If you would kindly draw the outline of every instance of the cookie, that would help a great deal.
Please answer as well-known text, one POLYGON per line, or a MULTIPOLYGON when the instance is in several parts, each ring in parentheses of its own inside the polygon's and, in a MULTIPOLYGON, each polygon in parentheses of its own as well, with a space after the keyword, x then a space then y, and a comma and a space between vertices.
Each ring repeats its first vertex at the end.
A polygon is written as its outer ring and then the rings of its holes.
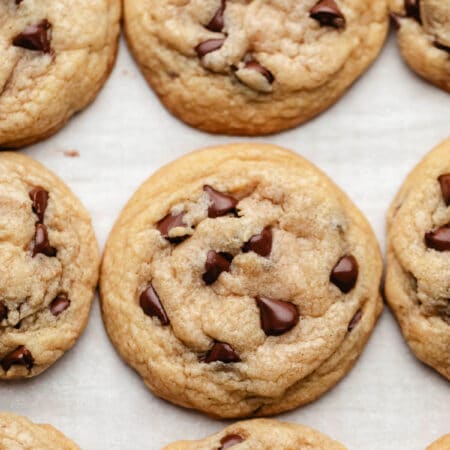
POLYGON ((79 450, 78 446, 67 438, 59 431, 50 425, 44 424, 34 424, 26 418, 13 414, 0 412, 0 448, 7 450, 49 450, 54 449, 75 450, 79 450))
POLYGON ((62 181, 40 164, 25 156, 13 153, 1 152, 0 157, 0 379, 10 379, 32 377, 44 371, 59 358, 74 344, 86 325, 97 282, 99 261, 97 245, 89 215, 76 197, 62 181))
POLYGON ((287 0, 283 1, 197 0, 169 2, 162 0, 124 0, 125 29, 129 45, 144 75, 166 107, 176 116, 190 125, 209 132, 239 135, 258 135, 276 132, 296 126, 312 118, 333 104, 367 68, 377 55, 384 41, 388 27, 388 9, 386 0, 287 0))
POLYGON ((450 214, 450 138, 428 154, 409 175, 391 205, 388 216, 387 272, 385 289, 388 302, 399 323, 406 341, 418 358, 435 369, 450 380, 450 214))
POLYGON ((226 428, 222 431, 202 440, 196 441, 180 441, 167 446, 162 450, 224 450, 232 447, 237 449, 248 450, 269 450, 273 449, 282 450, 345 450, 344 446, 317 431, 301 425, 266 419, 255 419, 250 421, 238 422, 226 428))
POLYGON ((441 438, 436 441, 428 447, 427 446, 427 450, 450 450, 450 434, 447 434, 441 438))
POLYGON ((398 40, 401 52, 408 65, 423 78, 450 93, 450 3, 446 0, 389 0, 393 19, 397 29, 398 40))
POLYGON ((0 8, 0 147, 19 147, 46 138, 60 129, 73 114, 87 106, 95 97, 107 78, 115 61, 120 26, 121 0, 78 0, 76 4, 68 0, 1 0, 0 8))
POLYGON ((106 246, 101 273, 101 295, 103 316, 110 338, 124 359, 140 374, 147 385, 155 394, 179 405, 200 410, 212 416, 228 418, 275 414, 315 400, 348 372, 363 349, 382 307, 379 290, 382 263, 376 239, 363 216, 340 190, 315 167, 296 154, 271 145, 257 144, 238 144, 207 149, 190 154, 164 167, 146 181, 129 202, 112 231, 106 246))

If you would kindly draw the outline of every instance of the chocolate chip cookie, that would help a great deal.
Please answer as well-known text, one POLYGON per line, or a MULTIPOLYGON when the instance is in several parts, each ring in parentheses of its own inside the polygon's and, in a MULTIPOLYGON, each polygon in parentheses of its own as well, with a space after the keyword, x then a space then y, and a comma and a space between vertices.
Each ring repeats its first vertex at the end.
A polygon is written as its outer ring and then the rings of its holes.
POLYGON ((388 215, 388 232, 386 294, 390 306, 397 318, 405 338, 412 350, 420 360, 433 367, 445 377, 450 380, 450 192, 450 138, 427 155, 409 175, 392 203, 388 215))
POLYGON ((79 447, 51 425, 43 424, 34 424, 26 418, 14 414, 6 413, 0 413, 0 448, 7 450, 48 450, 52 449, 79 450, 79 447))
POLYGON ((384 41, 388 25, 388 9, 386 0, 287 0, 283 1, 201 0, 172 1, 160 0, 124 0, 125 28, 129 45, 145 76, 164 104, 173 114, 192 126, 214 133, 257 135, 276 132, 296 126, 317 115, 335 102, 363 72, 376 57, 384 41))
POLYGON ((81 110, 93 100, 104 83, 114 64, 120 27, 121 0, 79 0, 75 3, 68 0, 1 0, 0 8, 0 147, 19 147, 46 138, 60 129, 74 113, 81 110))
POLYGON ((86 326, 97 280, 99 260, 97 246, 89 215, 75 196, 63 182, 40 164, 23 155, 4 152, 0 154, 0 379, 11 379, 35 376, 49 367, 71 347, 86 326))
POLYGON ((167 446, 162 450, 224 450, 232 447, 237 449, 268 450, 266 449, 289 450, 345 450, 344 446, 317 431, 301 425, 266 419, 256 419, 253 420, 235 423, 222 431, 202 440, 196 441, 180 441, 167 446))
POLYGON ((447 434, 429 446, 426 450, 450 450, 450 434, 447 434))
POLYGON ((379 290, 382 263, 378 246, 370 227, 362 215, 341 191, 314 166, 295 154, 271 145, 257 144, 236 144, 195 152, 164 167, 143 184, 127 205, 115 226, 106 245, 101 274, 101 296, 104 321, 112 341, 122 356, 141 376, 154 393, 176 404, 200 410, 214 416, 228 418, 279 413, 314 400, 330 388, 349 371, 363 349, 382 307, 379 290))
POLYGON ((394 22, 398 31, 398 41, 402 55, 410 67, 422 77, 450 93, 450 2, 446 0, 389 0, 394 22))

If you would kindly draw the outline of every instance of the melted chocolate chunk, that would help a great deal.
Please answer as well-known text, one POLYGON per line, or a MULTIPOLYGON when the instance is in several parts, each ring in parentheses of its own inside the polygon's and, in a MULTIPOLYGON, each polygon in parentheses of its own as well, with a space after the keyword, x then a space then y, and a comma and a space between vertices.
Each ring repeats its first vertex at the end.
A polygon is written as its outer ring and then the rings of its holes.
POLYGON ((390 17, 391 21, 393 24, 396 30, 399 30, 401 26, 401 16, 398 16, 400 15, 394 13, 390 13, 390 17))
POLYGON ((406 16, 409 17, 413 18, 419 22, 420 23, 421 23, 420 2, 420 0, 404 0, 404 5, 406 13, 406 16))
POLYGON ((224 14, 226 7, 226 0, 221 0, 221 5, 211 20, 205 27, 214 32, 221 32, 224 26, 224 14))
POLYGON ((435 41, 434 44, 434 46, 440 50, 446 51, 446 52, 450 53, 450 47, 437 41, 435 41))
POLYGON ((208 185, 204 185, 203 189, 207 194, 209 198, 210 204, 208 210, 208 218, 216 218, 225 215, 229 213, 235 213, 238 200, 230 195, 220 192, 208 185))
POLYGON ((8 310, 6 306, 2 303, 0 303, 0 322, 5 319, 6 319, 8 314, 8 310))
POLYGON ((50 44, 50 34, 51 24, 45 19, 33 25, 27 27, 19 34, 13 39, 13 46, 19 47, 34 51, 40 51, 45 53, 49 53, 51 49, 50 44))
POLYGON ((69 307, 71 303, 70 299, 64 294, 60 294, 51 302, 50 306, 50 310, 53 315, 53 316, 57 317, 69 307))
POLYGON ((222 272, 228 272, 230 268, 231 263, 233 256, 228 253, 222 252, 219 253, 212 250, 210 250, 207 255, 205 266, 205 272, 202 277, 205 284, 210 285, 214 283, 218 278, 222 272))
POLYGON ((440 176, 439 175, 438 179, 440 186, 443 199, 446 205, 449 206, 450 202, 450 174, 444 174, 440 176))
POLYGON ((157 293, 151 284, 141 293, 139 302, 141 307, 146 315, 153 317, 157 317, 160 321, 163 326, 167 326, 170 322, 168 317, 162 304, 157 293))
POLYGON ((244 440, 242 437, 236 434, 231 434, 222 438, 220 442, 221 446, 218 450, 225 450, 231 447, 243 442, 244 440))
POLYGON ((220 38, 218 39, 212 39, 205 41, 201 43, 195 47, 195 50, 199 58, 203 57, 207 54, 215 51, 221 48, 225 42, 225 38, 220 38))
POLYGON ((350 332, 357 326, 360 321, 362 317, 362 311, 360 308, 355 314, 351 320, 348 326, 348 332, 350 332))
POLYGON ((257 297, 256 300, 260 313, 261 326, 266 335, 271 336, 279 336, 291 330, 299 321, 299 314, 297 308, 292 304, 288 302, 261 297, 257 297))
POLYGON ((268 69, 261 65, 258 61, 254 60, 251 60, 246 63, 244 67, 247 69, 254 70, 258 72, 265 77, 267 81, 271 84, 273 83, 275 79, 273 75, 268 69))
POLYGON ((436 229, 432 231, 427 232, 425 235, 425 242, 427 247, 441 252, 446 251, 450 251, 450 228, 449 224, 444 226, 436 229))
POLYGON ((243 252, 248 252, 253 251, 261 256, 266 257, 270 255, 272 247, 272 243, 273 239, 272 234, 272 230, 270 226, 266 226, 260 234, 252 236, 248 242, 244 244, 243 248, 243 252))
POLYGON ((29 371, 33 367, 34 363, 34 359, 30 351, 24 346, 19 346, 18 348, 7 355, 2 359, 1 363, 2 369, 6 372, 14 365, 20 365, 25 366, 29 371))
POLYGON ((33 257, 40 253, 41 253, 49 257, 52 257, 56 256, 57 250, 53 247, 50 244, 48 237, 47 227, 43 224, 39 223, 36 225, 35 236, 35 241, 33 251, 33 257))
POLYGON ((216 342, 211 349, 207 354, 201 361, 207 363, 219 361, 225 363, 232 363, 241 361, 239 357, 230 345, 226 343, 216 342))
POLYGON ((169 214, 162 219, 157 223, 157 228, 160 232, 163 237, 169 241, 173 243, 178 243, 187 238, 187 236, 173 237, 169 237, 169 233, 171 229, 178 227, 186 227, 186 224, 184 224, 183 220, 185 213, 181 213, 175 215, 169 214))
POLYGON ((33 203, 32 206, 34 212, 38 217, 39 223, 43 223, 44 219, 44 215, 47 208, 48 204, 49 193, 41 187, 37 187, 31 191, 30 190, 29 196, 33 203))
POLYGON ((330 276, 330 281, 338 287, 343 293, 347 293, 351 291, 354 287, 357 281, 358 275, 358 264, 354 256, 350 255, 346 255, 340 259, 333 269, 330 276))
POLYGON ((346 24, 346 19, 334 0, 320 0, 310 11, 310 17, 316 20, 323 26, 330 26, 336 28, 344 28, 346 24))

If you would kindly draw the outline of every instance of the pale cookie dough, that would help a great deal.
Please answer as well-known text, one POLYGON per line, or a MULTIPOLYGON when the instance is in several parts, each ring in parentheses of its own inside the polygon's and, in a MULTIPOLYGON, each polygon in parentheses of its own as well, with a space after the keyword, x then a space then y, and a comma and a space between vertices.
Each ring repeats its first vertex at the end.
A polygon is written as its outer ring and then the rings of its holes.
POLYGON ((0 0, 0 147, 18 147, 46 138, 60 129, 73 114, 87 106, 95 97, 107 78, 114 64, 120 27, 121 0, 0 0))
POLYGON ((412 350, 420 360, 433 367, 445 377, 450 380, 450 206, 450 139, 443 143, 426 156, 408 176, 392 204, 387 217, 388 227, 386 295, 389 304, 397 318, 405 338, 412 350))
POLYGON ((78 446, 67 438, 59 431, 50 425, 44 424, 34 424, 26 418, 13 414, 0 412, 0 450, 54 450, 58 449, 63 450, 80 450, 78 446))
POLYGON ((379 291, 382 264, 376 240, 366 220, 345 195, 314 166, 296 154, 271 145, 257 144, 239 144, 212 148, 192 153, 164 167, 146 181, 129 202, 115 226, 106 245, 101 274, 101 293, 103 316, 110 338, 122 356, 141 376, 154 393, 174 403, 219 417, 263 416, 289 410, 319 397, 348 372, 363 349, 382 307, 379 291))
POLYGON ((447 434, 429 446, 426 450, 450 450, 450 434, 447 434))
POLYGON ((129 45, 145 76, 165 106, 175 115, 187 123, 208 132, 247 135, 258 135, 276 132, 296 126, 315 116, 333 104, 367 68, 377 55, 384 41, 388 27, 387 0, 252 0, 124 0, 125 29, 129 45))
POLYGON ((224 450, 232 447, 237 450, 347 450, 344 446, 317 431, 301 425, 266 419, 257 419, 253 420, 236 423, 213 435, 198 441, 184 441, 176 442, 165 447, 163 450, 224 450))
POLYGON ((99 259, 97 245, 89 215, 80 202, 63 182, 40 164, 23 155, 3 152, 0 156, 0 379, 10 379, 36 376, 49 367, 73 345, 86 326, 98 276, 99 259))
POLYGON ((423 78, 445 90, 450 93, 450 0, 389 0, 394 21, 398 30, 398 39, 401 52, 408 65, 423 78))

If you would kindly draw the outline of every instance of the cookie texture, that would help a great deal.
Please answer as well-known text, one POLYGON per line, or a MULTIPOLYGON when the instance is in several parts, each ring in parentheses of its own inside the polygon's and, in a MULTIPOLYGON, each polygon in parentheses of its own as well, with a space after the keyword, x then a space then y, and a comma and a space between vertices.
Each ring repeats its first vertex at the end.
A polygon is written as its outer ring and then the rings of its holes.
POLYGON ((0 379, 11 379, 35 376, 49 367, 71 347, 86 326, 98 276, 99 259, 97 246, 89 215, 79 201, 63 182, 40 164, 25 156, 19 154, 3 152, 0 156, 0 379))
POLYGON ((422 77, 450 93, 450 2, 446 0, 389 0, 392 13, 398 32, 398 40, 401 52, 405 60, 412 69, 422 77))
POLYGON ((247 135, 267 134, 290 128, 302 123, 315 116, 334 103, 362 73, 376 57, 384 41, 388 27, 387 2, 383 0, 256 0, 252 1, 230 0, 124 0, 125 29, 129 45, 145 76, 165 106, 175 115, 187 123, 208 132, 247 135))
POLYGON ((412 350, 420 360, 433 367, 445 377, 450 380, 450 222, 450 138, 428 154, 409 175, 391 205, 388 216, 387 274, 385 287, 387 300, 399 323, 405 338, 412 350))
POLYGON ((13 414, 0 412, 0 448, 7 450, 51 450, 55 449, 74 450, 79 450, 79 447, 51 425, 43 424, 34 424, 26 418, 13 414))
POLYGON ((274 449, 283 450, 345 450, 344 446, 317 431, 301 425, 266 419, 256 419, 237 423, 226 428, 222 431, 202 440, 196 441, 180 441, 167 446, 162 450, 222 450, 233 447, 237 450, 270 450, 274 449))
POLYGON ((381 260, 377 243, 368 223, 348 199, 325 175, 298 155, 274 146, 259 144, 235 144, 195 152, 164 167, 145 182, 128 203, 114 227, 105 249, 100 281, 103 317, 111 339, 122 356, 141 376, 154 393, 174 403, 218 417, 240 417, 275 414, 314 400, 330 388, 349 371, 366 343, 382 307, 379 292, 381 260))
POLYGON ((450 450, 450 434, 447 434, 430 445, 426 450, 450 450))
POLYGON ((114 64, 120 27, 121 5, 120 0, 19 0, 1 0, 0 8, 0 147, 20 147, 48 137, 61 128, 73 114, 87 106, 95 97, 107 78, 114 64))

